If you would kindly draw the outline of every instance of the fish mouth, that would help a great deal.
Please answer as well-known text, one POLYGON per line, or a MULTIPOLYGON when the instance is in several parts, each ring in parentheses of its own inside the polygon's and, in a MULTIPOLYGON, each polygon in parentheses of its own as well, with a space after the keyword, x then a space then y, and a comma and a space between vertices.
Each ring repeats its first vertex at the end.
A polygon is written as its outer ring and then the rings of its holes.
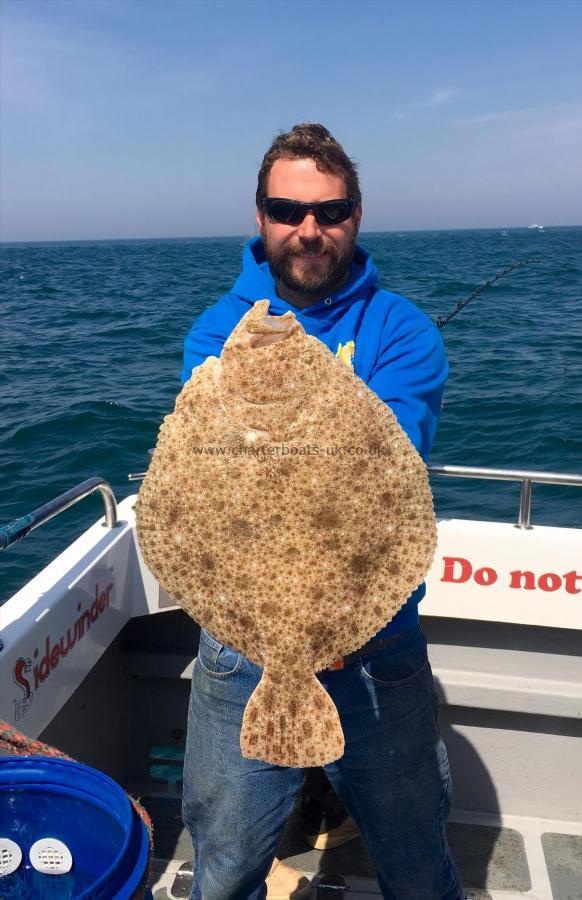
POLYGON ((270 345, 285 339, 299 326, 295 317, 292 313, 286 313, 282 316, 273 316, 265 315, 255 320, 248 323, 248 332, 242 345, 249 349, 253 349, 270 345))

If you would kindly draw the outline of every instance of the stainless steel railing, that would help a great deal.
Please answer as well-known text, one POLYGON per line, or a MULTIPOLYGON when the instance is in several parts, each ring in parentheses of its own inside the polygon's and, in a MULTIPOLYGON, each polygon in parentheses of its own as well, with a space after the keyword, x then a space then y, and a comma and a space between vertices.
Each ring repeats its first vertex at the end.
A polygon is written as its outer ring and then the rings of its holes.
POLYGON ((490 480, 498 480, 516 482, 521 482, 519 513, 516 527, 523 529, 531 529, 531 511, 532 483, 538 483, 564 485, 582 487, 582 475, 523 470, 497 469, 493 468, 438 465, 431 465, 427 467, 430 475, 435 475, 490 480))
MULTIPOLYGON (((516 527, 526 530, 531 528, 531 517, 532 483, 541 483, 582 487, 582 475, 576 474, 567 474, 514 469, 503 469, 432 464, 427 467, 430 475, 489 480, 497 480, 521 483, 519 511, 516 527)), ((137 481, 145 478, 146 472, 128 474, 129 481, 137 481)))
MULTIPOLYGON (((117 506, 114 493, 108 482, 99 477, 92 477, 79 484, 30 513, 11 522, 0 528, 0 550, 6 549, 19 541, 32 531, 97 490, 101 492, 105 509, 105 525, 111 528, 117 526, 117 506)), ((582 487, 582 475, 524 470, 518 470, 433 464, 428 466, 429 475, 490 480, 497 480, 521 483, 518 521, 516 527, 523 529, 531 529, 531 509, 532 487, 533 483, 564 485, 582 487)), ((144 479, 146 472, 141 472, 128 475, 129 480, 134 481, 144 479)))
POLYGON ((57 515, 96 491, 100 490, 105 508, 105 525, 110 528, 118 526, 117 511, 117 505, 114 493, 109 483, 101 477, 92 477, 75 486, 32 512, 15 520, 0 528, 0 550, 6 549, 21 540, 31 531, 44 524, 57 515))

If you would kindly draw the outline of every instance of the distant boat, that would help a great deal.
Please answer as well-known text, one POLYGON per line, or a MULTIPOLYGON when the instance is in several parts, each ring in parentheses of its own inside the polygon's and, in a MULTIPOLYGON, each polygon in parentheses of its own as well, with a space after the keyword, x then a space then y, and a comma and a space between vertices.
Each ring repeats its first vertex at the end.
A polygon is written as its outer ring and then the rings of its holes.
POLYGON ((528 229, 535 229, 540 231, 544 229, 544 226, 542 225, 537 224, 533 224, 529 226, 528 225, 528 229))

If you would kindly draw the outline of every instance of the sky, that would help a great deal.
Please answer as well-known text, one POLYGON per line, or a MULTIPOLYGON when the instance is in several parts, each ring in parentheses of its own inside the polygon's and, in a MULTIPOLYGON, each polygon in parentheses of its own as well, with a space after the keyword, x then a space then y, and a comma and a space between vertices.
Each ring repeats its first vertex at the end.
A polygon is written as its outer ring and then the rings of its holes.
POLYGON ((358 164, 364 203, 363 231, 582 224, 582 2, 575 0, 247 0, 2 0, 0 8, 0 240, 8 241, 249 235, 255 231, 254 193, 260 161, 275 135, 301 121, 323 122, 358 164))

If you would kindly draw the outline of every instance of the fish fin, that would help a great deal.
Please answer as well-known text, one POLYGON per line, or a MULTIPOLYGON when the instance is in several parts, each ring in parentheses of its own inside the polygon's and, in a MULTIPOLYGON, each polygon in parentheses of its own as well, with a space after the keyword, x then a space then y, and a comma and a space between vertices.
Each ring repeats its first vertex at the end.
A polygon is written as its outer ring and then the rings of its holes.
POLYGON ((260 759, 276 765, 291 767, 309 767, 326 765, 341 757, 344 750, 344 737, 337 709, 330 696, 312 672, 306 671, 300 683, 293 681, 282 686, 278 679, 274 681, 266 667, 260 682, 248 701, 243 718, 240 740, 241 751, 244 757, 260 759))

